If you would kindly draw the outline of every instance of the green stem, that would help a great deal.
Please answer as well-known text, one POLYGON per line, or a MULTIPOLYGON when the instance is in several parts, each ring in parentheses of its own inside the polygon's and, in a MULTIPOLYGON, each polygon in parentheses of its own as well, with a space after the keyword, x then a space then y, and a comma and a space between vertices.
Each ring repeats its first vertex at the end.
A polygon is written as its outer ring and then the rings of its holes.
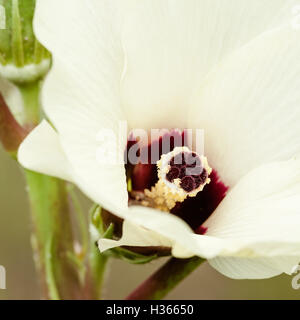
POLYGON ((34 226, 33 245, 35 249, 37 263, 42 279, 42 283, 46 298, 55 299, 80 299, 85 298, 82 289, 78 269, 70 257, 75 254, 74 250, 72 228, 66 183, 58 179, 50 177, 29 171, 26 171, 26 177, 30 202, 32 211, 32 218, 34 226))
POLYGON ((76 215, 76 220, 77 220, 81 238, 82 250, 82 255, 85 256, 88 250, 89 246, 89 238, 88 227, 87 218, 85 213, 82 208, 79 200, 75 191, 75 186, 71 184, 69 184, 67 188, 69 194, 72 201, 72 204, 74 208, 74 212, 76 215))
POLYGON ((72 205, 76 214, 76 222, 77 220, 81 241, 81 250, 80 257, 78 260, 78 267, 82 270, 83 282, 85 286, 85 290, 91 299, 100 299, 102 294, 102 287, 104 280, 108 256, 100 253, 96 243, 100 236, 94 224, 94 215, 100 210, 98 205, 95 205, 91 210, 89 216, 90 220, 90 224, 87 223, 87 218, 82 209, 73 185, 68 185, 68 192, 72 201, 72 205))
POLYGON ((41 111, 39 97, 40 99, 40 93, 41 81, 36 81, 36 82, 20 85, 19 86, 20 91, 23 99, 24 105, 24 112, 25 116, 24 125, 26 128, 31 129, 37 125, 40 121, 41 117, 41 111))
POLYGON ((97 245, 97 241, 100 236, 98 231, 99 225, 101 218, 101 209, 98 205, 94 205, 90 212, 90 241, 88 261, 88 279, 87 284, 92 296, 97 299, 100 299, 103 293, 102 291, 103 283, 105 279, 107 263, 108 263, 108 256, 100 252, 97 245))
POLYGON ((165 264, 156 272, 145 281, 126 298, 126 300, 159 300, 163 298, 173 289, 184 279, 190 274, 201 264, 205 261, 205 260, 198 257, 194 257, 189 259, 180 259, 172 258, 165 264))
POLYGON ((94 241, 92 241, 91 244, 89 254, 88 276, 87 285, 89 287, 88 291, 90 292, 90 296, 94 299, 101 299, 103 292, 102 293, 103 284, 105 279, 107 263, 108 261, 108 257, 100 252, 94 241))

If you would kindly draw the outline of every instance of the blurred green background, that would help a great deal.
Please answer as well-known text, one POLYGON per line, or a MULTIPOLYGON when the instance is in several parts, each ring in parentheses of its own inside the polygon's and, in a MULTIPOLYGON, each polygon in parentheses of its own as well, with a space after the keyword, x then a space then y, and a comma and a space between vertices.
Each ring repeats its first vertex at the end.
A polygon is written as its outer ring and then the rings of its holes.
MULTIPOLYGON (((0 146, 0 264, 6 268, 7 276, 7 290, 0 290, 0 299, 39 299, 39 288, 34 266, 30 242, 30 218, 25 186, 22 172, 16 163, 8 157, 0 146)), ((174 290, 167 298, 172 299, 300 299, 300 290, 294 290, 291 286, 292 277, 286 275, 266 280, 232 280, 225 277, 214 270, 206 263, 200 267, 174 290)), ((108 273, 104 299, 122 299, 130 292, 144 279, 160 266, 163 261, 158 261, 145 265, 131 265, 118 260, 111 260, 110 269, 108 273)))

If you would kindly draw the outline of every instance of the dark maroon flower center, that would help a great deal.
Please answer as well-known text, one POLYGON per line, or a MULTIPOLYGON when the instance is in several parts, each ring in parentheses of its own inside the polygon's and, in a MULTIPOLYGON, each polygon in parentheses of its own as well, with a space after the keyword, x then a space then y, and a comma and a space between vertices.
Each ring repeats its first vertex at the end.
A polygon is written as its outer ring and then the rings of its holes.
MULTIPOLYGON (((211 181, 205 186, 203 190, 194 197, 189 197, 182 202, 178 202, 170 212, 184 220, 197 234, 204 234, 207 230, 201 226, 214 211, 226 195, 228 188, 219 178, 217 173, 214 169, 209 177, 211 181)), ((201 160, 197 154, 193 152, 182 152, 171 159, 169 163, 170 168, 166 176, 167 180, 172 182, 176 179, 180 179, 180 185, 187 193, 197 188, 206 181, 208 174, 201 162, 201 160)), ((132 185, 132 191, 142 192, 146 189, 150 189, 155 185, 158 180, 157 172, 157 168, 155 164, 145 164, 141 162, 135 165, 127 164, 126 169, 127 177, 131 179, 132 185)), ((173 135, 179 134, 177 132, 161 136, 158 140, 151 143, 146 147, 140 147, 140 153, 143 155, 142 148, 148 148, 148 154, 151 155, 151 148, 159 146, 159 156, 157 160, 159 160, 162 154, 162 147, 164 139, 170 139, 171 143, 171 151, 176 147, 186 146, 183 132, 181 136, 181 144, 176 143, 177 139, 173 139, 173 135)), ((131 142, 128 144, 128 148, 139 142, 131 142)), ((133 200, 130 191, 129 198, 133 200)))

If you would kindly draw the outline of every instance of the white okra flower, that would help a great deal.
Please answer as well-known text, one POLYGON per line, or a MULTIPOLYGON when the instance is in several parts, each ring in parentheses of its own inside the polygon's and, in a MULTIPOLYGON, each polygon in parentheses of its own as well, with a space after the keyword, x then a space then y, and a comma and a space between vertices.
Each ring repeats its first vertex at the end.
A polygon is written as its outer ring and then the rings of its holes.
MULTIPOLYGON (((124 219, 122 239, 99 239, 99 248, 103 250, 120 245, 147 247, 170 247, 175 257, 187 257, 195 255, 207 258, 212 266, 227 276, 235 278, 266 278, 285 272, 289 274, 300 259, 300 159, 297 155, 300 149, 300 32, 291 26, 291 10, 298 2, 291 0, 135 0, 108 1, 101 0, 38 0, 35 21, 35 30, 39 39, 53 54, 53 67, 45 83, 42 99, 46 113, 55 129, 46 122, 42 122, 23 143, 19 151, 19 161, 27 168, 72 181, 93 200, 115 215, 124 219), (136 198, 133 206, 128 206, 128 192, 124 164, 100 164, 95 155, 100 143, 96 138, 100 129, 107 128, 117 131, 119 121, 126 119, 130 128, 202 128, 205 134, 205 156, 208 174, 200 184, 173 169, 170 180, 166 178, 172 166, 161 172, 162 179, 174 190, 193 191, 206 181, 195 197, 173 195, 160 184, 145 192, 143 202, 136 198), (205 218, 197 228, 185 217, 186 212, 190 217, 205 218), (175 209, 173 201, 180 204, 176 215, 166 212, 175 209), (184 206, 187 200, 193 204, 184 206), (185 207, 189 210, 180 212, 185 207)), ((142 175, 132 175, 132 183, 138 185, 141 179, 149 178, 147 168, 142 168, 142 175)), ((126 136, 119 150, 123 152, 126 147, 126 136)))

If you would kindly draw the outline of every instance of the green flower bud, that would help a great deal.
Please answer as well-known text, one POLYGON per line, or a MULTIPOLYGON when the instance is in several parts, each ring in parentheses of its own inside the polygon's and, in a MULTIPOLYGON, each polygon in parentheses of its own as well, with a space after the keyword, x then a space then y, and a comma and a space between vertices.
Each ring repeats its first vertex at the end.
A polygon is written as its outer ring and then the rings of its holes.
POLYGON ((35 0, 0 0, 0 76, 19 85, 31 83, 41 79, 49 70, 51 62, 51 55, 39 42, 35 37, 33 32, 32 23, 35 6, 35 0))

